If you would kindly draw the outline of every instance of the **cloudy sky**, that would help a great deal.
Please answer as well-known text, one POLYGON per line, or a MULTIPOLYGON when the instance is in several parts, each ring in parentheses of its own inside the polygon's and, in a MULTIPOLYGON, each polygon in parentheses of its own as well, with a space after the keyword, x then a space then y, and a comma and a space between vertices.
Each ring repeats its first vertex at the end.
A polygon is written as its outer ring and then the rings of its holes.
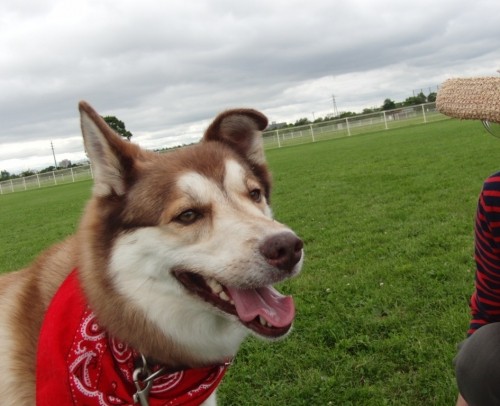
POLYGON ((53 164, 50 142, 54 145, 58 161, 66 158, 75 161, 84 157, 77 112, 78 100, 87 100, 103 115, 117 115, 134 135, 132 140, 147 148, 158 148, 197 141, 210 120, 220 111, 232 107, 251 107, 263 111, 271 121, 294 121, 302 117, 314 118, 332 113, 334 93, 338 111, 361 111, 367 107, 380 106, 386 97, 400 102, 417 90, 435 89, 445 78, 460 76, 495 75, 500 66, 500 1, 496 0, 310 0, 306 1, 290 0, 168 0, 1 0, 0 5, 0 169, 15 173, 28 169, 39 169, 53 164))

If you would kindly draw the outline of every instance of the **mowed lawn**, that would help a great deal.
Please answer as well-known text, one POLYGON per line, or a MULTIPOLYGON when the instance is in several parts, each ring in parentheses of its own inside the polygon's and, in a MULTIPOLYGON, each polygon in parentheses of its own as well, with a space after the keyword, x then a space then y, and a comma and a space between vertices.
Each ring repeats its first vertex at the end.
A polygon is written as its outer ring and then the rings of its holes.
MULTIPOLYGON (((457 343, 464 338, 468 322, 468 300, 473 288, 474 271, 473 252, 473 227, 476 202, 484 178, 500 168, 500 141, 487 134, 479 123, 447 120, 441 122, 270 151, 267 153, 275 184, 272 203, 276 218, 291 226, 304 239, 306 254, 305 268, 299 277, 280 286, 281 291, 294 295, 297 309, 296 328, 286 340, 269 344, 253 338, 245 343, 219 390, 220 405, 451 405, 456 397, 452 361, 457 343)), ((75 228, 91 187, 90 181, 74 184, 0 196, 0 271, 5 272, 24 266, 43 248, 71 233, 75 228)))

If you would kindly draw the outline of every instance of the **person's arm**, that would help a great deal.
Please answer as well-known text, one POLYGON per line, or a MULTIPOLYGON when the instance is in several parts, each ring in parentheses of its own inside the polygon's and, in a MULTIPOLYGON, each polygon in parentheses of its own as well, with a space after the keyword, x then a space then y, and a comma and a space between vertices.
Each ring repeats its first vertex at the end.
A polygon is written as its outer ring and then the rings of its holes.
POLYGON ((461 395, 459 394, 456 404, 456 406, 468 406, 468 405, 461 395))
POLYGON ((500 175, 495 175, 488 178, 483 185, 477 208, 475 230, 475 258, 476 266, 475 289, 470 302, 472 314, 468 335, 473 334, 477 329, 486 324, 500 321, 500 175))
MULTIPOLYGON (((470 301, 471 315, 468 336, 472 335, 477 329, 491 322, 500 321, 500 173, 488 178, 485 182, 479 198, 476 215, 475 230, 475 260, 476 264, 475 289, 470 301)), ((467 401, 459 394, 455 406, 467 406, 467 401)))

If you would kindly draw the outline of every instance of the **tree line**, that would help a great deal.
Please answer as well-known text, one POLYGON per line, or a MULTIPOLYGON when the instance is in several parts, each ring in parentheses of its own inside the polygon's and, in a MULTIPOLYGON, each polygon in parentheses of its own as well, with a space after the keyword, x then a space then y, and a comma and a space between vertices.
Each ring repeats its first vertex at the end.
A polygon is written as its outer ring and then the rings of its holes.
MULTIPOLYGON (((378 108, 366 108, 360 113, 350 112, 352 111, 343 112, 338 115, 329 114, 324 117, 319 117, 311 121, 306 117, 301 118, 292 123, 282 123, 279 128, 293 127, 339 119, 377 112, 397 109, 426 103, 435 102, 436 98, 436 92, 431 92, 426 96, 422 91, 418 94, 407 98, 402 102, 396 102, 388 98, 384 100, 383 104, 378 108)), ((54 171, 63 168, 51 166, 38 171, 29 169, 17 174, 12 174, 5 170, 0 170, 0 181, 19 178, 54 171)), ((124 122, 113 116, 104 116, 103 118, 107 123, 116 133, 130 141, 133 135, 130 131, 127 130, 124 122)), ((167 148, 157 151, 164 152, 171 149, 175 149, 179 147, 167 148)), ((79 166, 82 164, 72 164, 66 167, 72 167, 79 166)))
MULTIPOLYGON (((63 169, 85 165, 86 164, 70 164, 63 166, 57 166, 52 165, 38 171, 30 169, 23 171, 18 174, 12 174, 5 170, 0 170, 0 181, 2 181, 19 178, 56 171, 56 170, 63 169)), ((125 123, 114 116, 105 116, 101 118, 103 118, 106 122, 116 133, 125 138, 129 141, 133 135, 131 132, 126 129, 125 123)))
POLYGON ((345 118, 382 111, 386 111, 428 103, 435 102, 437 94, 436 92, 431 92, 426 96, 422 91, 415 96, 408 97, 403 102, 396 102, 389 98, 385 99, 382 105, 377 108, 366 108, 360 113, 353 112, 349 111, 343 112, 337 115, 329 114, 324 117, 319 117, 311 121, 306 117, 301 118, 292 123, 285 123, 278 128, 283 128, 307 125, 308 124, 318 123, 345 118))

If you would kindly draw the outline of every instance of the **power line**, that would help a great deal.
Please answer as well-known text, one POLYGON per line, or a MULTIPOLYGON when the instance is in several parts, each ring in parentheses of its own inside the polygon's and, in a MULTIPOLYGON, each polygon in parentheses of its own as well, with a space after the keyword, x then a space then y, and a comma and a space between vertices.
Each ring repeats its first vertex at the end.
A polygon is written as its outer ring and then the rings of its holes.
POLYGON ((54 149, 52 141, 51 142, 51 147, 54 160, 55 168, 56 170, 58 166, 57 167, 57 163, 54 149))
POLYGON ((338 117, 339 114, 338 113, 337 105, 336 104, 335 95, 332 94, 333 110, 334 117, 338 117))

